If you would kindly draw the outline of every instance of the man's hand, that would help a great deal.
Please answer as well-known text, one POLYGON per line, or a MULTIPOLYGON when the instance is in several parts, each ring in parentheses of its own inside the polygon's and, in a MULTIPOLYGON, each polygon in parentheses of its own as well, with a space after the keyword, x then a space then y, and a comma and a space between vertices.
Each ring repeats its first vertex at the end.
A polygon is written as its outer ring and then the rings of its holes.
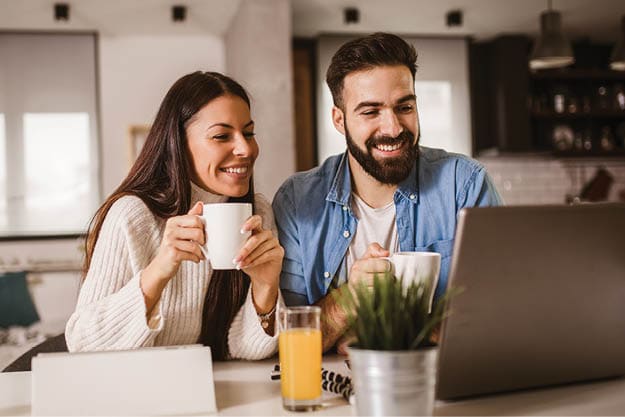
MULTIPOLYGON (((353 291, 354 288, 361 283, 372 286, 375 274, 389 272, 390 268, 390 261, 379 258, 389 256, 389 252, 383 248, 377 243, 373 243, 369 245, 364 256, 353 264, 351 268, 347 284, 343 285, 339 289, 333 290, 316 304, 322 308, 322 320, 323 348, 324 352, 334 346, 347 329, 348 324, 347 315, 343 308, 336 300, 336 292, 340 293, 345 290, 353 291)), ((339 347, 344 353, 346 345, 339 347)), ((338 294, 338 299, 342 296, 338 294)))
POLYGON ((337 353, 341 355, 348 356, 348 350, 347 350, 350 345, 356 341, 356 337, 352 331, 348 331, 341 336, 336 343, 337 353))
POLYGON ((371 243, 368 247, 366 252, 363 257, 356 261, 352 266, 349 274, 348 283, 352 290, 363 283, 368 286, 373 286, 373 281, 376 274, 383 274, 391 271, 391 264, 389 260, 380 258, 389 256, 390 252, 377 243, 371 243))

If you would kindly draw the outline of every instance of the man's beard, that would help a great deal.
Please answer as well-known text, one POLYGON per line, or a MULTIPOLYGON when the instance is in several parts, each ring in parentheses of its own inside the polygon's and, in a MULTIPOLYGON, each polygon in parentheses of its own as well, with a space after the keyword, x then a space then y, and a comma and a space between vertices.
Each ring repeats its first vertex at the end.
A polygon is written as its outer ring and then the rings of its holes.
POLYGON ((407 178, 411 171, 414 165, 418 155, 418 140, 415 142, 414 134, 407 130, 402 131, 397 137, 384 136, 376 137, 370 137, 365 141, 366 151, 359 148, 352 138, 348 130, 346 122, 344 121, 345 133, 347 145, 349 152, 369 175, 381 183, 394 185, 398 184, 407 178), (385 158, 379 162, 371 153, 372 148, 376 145, 393 145, 405 142, 407 144, 399 156, 391 158, 385 158))

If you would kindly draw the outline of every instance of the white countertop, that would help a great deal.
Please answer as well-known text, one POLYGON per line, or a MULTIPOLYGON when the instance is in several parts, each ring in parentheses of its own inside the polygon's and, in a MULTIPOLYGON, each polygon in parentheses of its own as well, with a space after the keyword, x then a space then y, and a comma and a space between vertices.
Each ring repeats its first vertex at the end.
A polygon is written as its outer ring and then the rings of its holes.
MULTIPOLYGON (((566 416, 581 415, 625 415, 625 378, 618 379, 535 390, 529 390, 508 394, 486 396, 463 401, 449 402, 436 402, 434 415, 538 415, 566 416)), ((355 415, 355 409, 341 397, 330 393, 324 393, 323 403, 324 407, 320 410, 308 413, 295 413, 284 410, 281 404, 279 381, 272 381, 269 376, 278 358, 254 362, 239 361, 214 363, 214 376, 218 415, 355 415)), ((0 415, 30 415, 30 372, 0 374, 0 415)), ((324 357, 324 367, 344 374, 348 374, 343 357, 332 355, 324 357)))

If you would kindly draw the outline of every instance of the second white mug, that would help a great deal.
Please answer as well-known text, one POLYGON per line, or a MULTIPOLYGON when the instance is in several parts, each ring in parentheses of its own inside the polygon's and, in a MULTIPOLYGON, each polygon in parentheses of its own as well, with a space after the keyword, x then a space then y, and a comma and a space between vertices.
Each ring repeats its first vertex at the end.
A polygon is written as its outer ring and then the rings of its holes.
POLYGON ((440 272, 441 262, 441 257, 439 253, 433 252, 411 252, 397 252, 387 258, 391 264, 391 272, 398 278, 403 278, 404 287, 408 287, 412 283, 424 282, 430 297, 430 306, 437 285, 440 272))

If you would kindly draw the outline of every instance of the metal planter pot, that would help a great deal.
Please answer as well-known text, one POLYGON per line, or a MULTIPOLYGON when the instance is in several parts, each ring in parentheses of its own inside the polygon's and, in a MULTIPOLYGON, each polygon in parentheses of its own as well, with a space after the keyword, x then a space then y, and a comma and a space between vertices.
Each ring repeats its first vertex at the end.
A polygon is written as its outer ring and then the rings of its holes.
POLYGON ((434 402, 434 393, 436 378, 436 366, 438 354, 438 348, 433 348, 405 351, 386 351, 349 348, 349 354, 356 399, 356 411, 359 416, 385 416, 432 415, 434 402))

